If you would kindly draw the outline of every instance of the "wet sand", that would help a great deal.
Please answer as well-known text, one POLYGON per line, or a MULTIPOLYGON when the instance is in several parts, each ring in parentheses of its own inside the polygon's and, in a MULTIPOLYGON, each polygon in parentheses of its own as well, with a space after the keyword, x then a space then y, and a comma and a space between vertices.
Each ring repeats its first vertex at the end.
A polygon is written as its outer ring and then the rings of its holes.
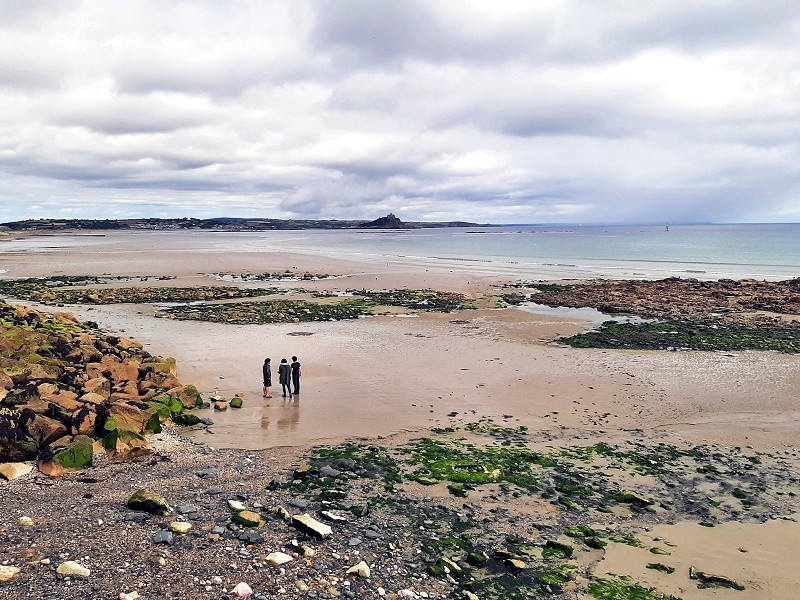
MULTIPOLYGON (((209 433, 198 434, 208 443, 221 447, 261 448, 358 437, 383 436, 487 416, 555 433, 642 428, 656 436, 671 435, 695 443, 710 441, 763 448, 800 445, 800 357, 761 352, 722 353, 584 350, 556 347, 546 341, 583 330, 589 324, 560 315, 544 315, 511 309, 366 318, 355 321, 258 326, 244 326, 154 319, 151 308, 140 304, 66 308, 107 328, 141 340, 152 352, 177 358, 181 380, 195 383, 205 395, 245 394, 245 409, 210 415, 216 423, 209 433), (261 398, 260 368, 265 356, 271 356, 275 383, 280 359, 297 355, 304 367, 300 397, 285 401, 276 387, 270 400, 261 398)), ((435 272, 407 264, 345 261, 313 255, 268 251, 226 251, 221 234, 169 236, 169 232, 129 232, 100 237, 77 236, 48 249, 49 237, 41 238, 43 248, 0 253, 0 266, 8 271, 4 278, 59 274, 170 275, 178 278, 150 285, 203 285, 219 283, 209 272, 282 272, 287 269, 331 274, 339 277, 317 281, 243 282, 246 287, 274 286, 342 292, 347 289, 429 288, 464 292, 478 300, 502 279, 442 268, 435 272)))

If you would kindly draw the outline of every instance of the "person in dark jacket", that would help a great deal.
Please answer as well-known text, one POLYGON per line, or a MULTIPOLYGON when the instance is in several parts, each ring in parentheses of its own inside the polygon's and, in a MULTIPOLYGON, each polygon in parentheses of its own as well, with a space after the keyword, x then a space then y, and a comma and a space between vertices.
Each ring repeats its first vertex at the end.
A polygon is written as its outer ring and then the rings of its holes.
POLYGON ((295 395, 299 394, 300 386, 301 366, 296 356, 292 356, 292 362, 290 366, 291 370, 291 377, 294 389, 294 393, 295 395))
POLYGON ((270 389, 272 385, 271 375, 271 371, 270 358, 265 358, 262 368, 263 382, 263 398, 271 398, 270 389))
POLYGON ((287 389, 290 399, 292 395, 290 367, 286 358, 282 358, 279 367, 279 383, 281 384, 283 392, 283 397, 287 397, 287 389))

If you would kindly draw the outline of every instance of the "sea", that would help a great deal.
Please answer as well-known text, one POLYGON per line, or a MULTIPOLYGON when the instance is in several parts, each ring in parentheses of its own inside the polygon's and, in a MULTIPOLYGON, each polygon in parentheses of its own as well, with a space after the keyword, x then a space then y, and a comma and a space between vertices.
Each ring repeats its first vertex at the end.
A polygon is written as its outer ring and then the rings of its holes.
POLYGON ((197 252, 297 252, 351 260, 409 266, 432 271, 468 272, 478 275, 526 279, 561 279, 582 278, 655 279, 673 276, 698 279, 747 278, 774 280, 800 277, 800 224, 704 224, 700 225, 507 225, 495 227, 478 227, 401 230, 314 230, 247 232, 155 231, 96 232, 78 235, 58 234, 14 240, 0 244, 0 252, 52 251, 87 246, 102 252, 124 247, 131 240, 164 248, 197 252))

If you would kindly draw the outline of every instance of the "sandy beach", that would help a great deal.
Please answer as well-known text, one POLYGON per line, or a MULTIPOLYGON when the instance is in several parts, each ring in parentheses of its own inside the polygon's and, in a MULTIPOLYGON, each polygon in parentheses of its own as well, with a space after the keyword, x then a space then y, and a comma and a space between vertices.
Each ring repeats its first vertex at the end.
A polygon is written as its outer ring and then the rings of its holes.
MULTIPOLYGON (((551 444, 566 445, 577 440, 627 440, 744 447, 763 452, 784 452, 795 461, 800 440, 800 357, 770 352, 677 352, 586 350, 554 345, 552 339, 586 330, 589 323, 564 314, 540 314, 515 308, 470 310, 443 314, 400 310, 395 314, 348 321, 245 326, 154 318, 152 305, 64 306, 82 319, 96 321, 104 330, 140 340, 151 353, 176 358, 181 381, 194 383, 204 397, 242 395, 246 404, 240 411, 198 411, 214 420, 214 426, 187 433, 191 440, 213 447, 269 452, 278 447, 304 448, 356 439, 398 443, 435 427, 459 426, 487 418, 505 427, 526 427, 551 444), (275 384, 279 360, 297 354, 303 370, 301 395, 285 400, 276 385, 271 399, 261 398, 261 362, 271 356, 275 384)), ((221 285, 212 273, 310 272, 337 275, 328 279, 272 284, 293 288, 294 297, 314 291, 343 293, 346 289, 434 289, 464 293, 477 300, 505 281, 500 275, 430 267, 394 262, 340 260, 335 257, 279 252, 231 252, 199 243, 197 248, 182 247, 163 233, 116 234, 111 244, 36 249, 0 253, 0 267, 8 278, 66 275, 150 275, 175 277, 158 285, 221 285)), ((790 549, 799 537, 797 522, 728 523, 712 530, 691 523, 658 526, 646 535, 673 540, 682 548, 702 547, 697 556, 676 554, 681 570, 709 552, 716 552, 714 568, 748 579, 748 591, 718 590, 711 592, 672 585, 664 575, 644 569, 645 557, 630 558, 639 549, 617 546, 596 565, 596 573, 629 574, 682 598, 784 598, 797 582, 790 549), (759 555, 714 550, 742 543, 745 538, 759 555), (768 541, 778 534, 784 542, 776 546, 768 541)), ((260 287, 265 283, 249 281, 234 285, 260 287)))

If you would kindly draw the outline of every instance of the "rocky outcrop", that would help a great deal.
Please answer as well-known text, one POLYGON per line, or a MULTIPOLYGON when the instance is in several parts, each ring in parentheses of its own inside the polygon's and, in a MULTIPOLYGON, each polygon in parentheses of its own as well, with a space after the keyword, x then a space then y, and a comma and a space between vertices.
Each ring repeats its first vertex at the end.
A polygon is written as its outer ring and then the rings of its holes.
POLYGON ((177 378, 174 359, 152 356, 135 341, 104 334, 92 323, 81 324, 71 315, 63 313, 51 314, 24 307, 10 305, 0 300, 0 462, 36 460, 40 470, 51 475, 59 475, 91 464, 93 442, 100 439, 108 457, 115 461, 135 458, 153 451, 143 435, 160 430, 160 423, 203 403, 195 386, 182 386, 177 378))

